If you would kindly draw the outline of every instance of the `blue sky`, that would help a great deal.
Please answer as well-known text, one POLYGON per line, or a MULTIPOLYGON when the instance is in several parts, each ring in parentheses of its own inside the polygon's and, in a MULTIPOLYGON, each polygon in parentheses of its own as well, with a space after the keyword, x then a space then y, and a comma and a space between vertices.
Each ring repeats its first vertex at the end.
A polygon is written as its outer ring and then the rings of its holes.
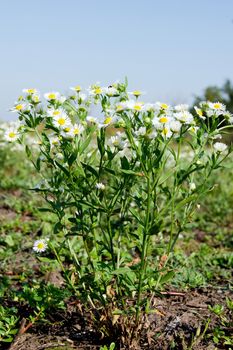
POLYGON ((127 75, 130 88, 143 90, 147 92, 144 100, 162 100, 166 102, 192 102, 193 94, 200 94, 207 85, 214 84, 221 85, 226 78, 233 79, 233 0, 227 0, 141 0, 84 0, 41 0, 37 1, 25 0, 2 0, 0 6, 0 119, 9 119, 13 116, 7 111, 24 88, 37 87, 42 93, 52 90, 67 93, 70 86, 79 84, 86 87, 97 81, 105 85, 118 79, 123 80, 127 75))

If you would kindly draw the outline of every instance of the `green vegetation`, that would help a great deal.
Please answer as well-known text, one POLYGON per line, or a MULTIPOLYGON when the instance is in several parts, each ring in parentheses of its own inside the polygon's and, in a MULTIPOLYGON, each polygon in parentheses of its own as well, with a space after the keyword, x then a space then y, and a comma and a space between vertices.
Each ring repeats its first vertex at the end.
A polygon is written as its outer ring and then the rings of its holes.
POLYGON ((91 100, 85 101, 77 94, 64 101, 58 93, 45 94, 49 100, 47 110, 38 107, 38 99, 33 100, 34 92, 29 92, 24 103, 22 98, 14 108, 20 109, 20 119, 25 121, 25 125, 8 127, 4 135, 7 141, 12 138, 26 144, 26 156, 21 148, 15 149, 15 142, 3 143, 1 150, 0 261, 0 340, 3 344, 12 342, 16 335, 52 332, 57 329, 75 342, 94 338, 96 348, 104 350, 148 348, 168 343, 171 349, 203 349, 209 345, 229 349, 233 348, 232 331, 232 280, 233 256, 232 221, 233 187, 231 179, 233 174, 231 147, 218 141, 220 132, 225 132, 232 118, 221 102, 201 104, 197 109, 195 118, 183 104, 172 108, 162 103, 156 104, 157 111, 139 102, 140 91, 133 92, 135 100, 129 100, 124 83, 109 88, 92 87, 94 103, 99 103, 106 114, 114 107, 119 120, 106 116, 101 125, 86 116, 91 100), (63 116, 53 118, 49 113, 60 113, 62 104, 63 116), (59 123, 65 122, 73 123, 62 129, 59 123), (110 100, 115 95, 117 103, 112 106, 110 100), (40 142, 31 142, 35 136, 40 142), (226 118, 226 124, 222 125, 222 118, 226 118), (80 124, 74 124, 77 118, 80 124))

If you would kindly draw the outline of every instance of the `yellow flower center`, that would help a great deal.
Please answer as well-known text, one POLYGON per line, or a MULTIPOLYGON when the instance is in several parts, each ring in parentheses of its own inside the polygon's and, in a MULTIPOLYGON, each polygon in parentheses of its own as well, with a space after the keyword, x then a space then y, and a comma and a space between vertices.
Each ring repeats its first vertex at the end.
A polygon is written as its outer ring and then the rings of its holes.
POLYGON ((44 247, 44 243, 41 242, 37 244, 37 248, 39 249, 43 249, 44 247))
POLYGON ((34 94, 36 90, 34 89, 27 89, 27 92, 30 94, 34 94))
POLYGON ((66 127, 64 130, 65 132, 69 132, 70 131, 70 127, 66 127))
POLYGON ((216 103, 213 105, 215 109, 220 109, 221 108, 221 104, 220 103, 216 103))
POLYGON ((121 105, 117 105, 116 108, 117 111, 121 111, 123 108, 123 106, 121 105))
POLYGON ((97 94, 101 94, 102 93, 102 89, 99 87, 98 87, 94 89, 94 93, 97 94))
POLYGON ((161 108, 164 109, 168 109, 168 105, 164 103, 161 103, 161 108))
POLYGON ((105 125, 110 123, 112 120, 112 118, 111 117, 107 117, 104 121, 104 123, 105 125))
POLYGON ((134 110, 139 111, 141 111, 142 107, 142 105, 138 104, 137 103, 134 107, 134 110))
POLYGON ((141 95, 141 91, 137 90, 135 90, 134 92, 133 90, 133 95, 136 96, 140 96, 141 95))
POLYGON ((55 111, 53 111, 53 116, 56 116, 60 114, 61 112, 57 110, 55 111))
POLYGON ((9 132, 8 136, 11 138, 15 138, 16 134, 13 132, 9 132))
POLYGON ((81 131, 77 128, 76 127, 73 131, 74 136, 75 135, 78 135, 80 132, 81 131))
POLYGON ((163 131, 162 131, 165 136, 167 135, 169 130, 167 129, 169 128, 164 128, 163 131))
POLYGON ((50 93, 48 96, 49 99, 56 99, 56 95, 54 93, 50 93))
POLYGON ((33 98, 34 102, 39 102, 39 97, 38 96, 34 96, 33 98))
POLYGON ((23 105, 21 104, 19 104, 15 106, 15 109, 19 111, 23 109, 23 105))
POLYGON ((81 86, 78 85, 73 88, 78 92, 81 91, 81 86))
POLYGON ((163 116, 158 120, 162 123, 167 123, 168 122, 168 118, 165 116, 163 116))
POLYGON ((58 124, 60 125, 64 125, 65 123, 65 119, 64 118, 60 118, 59 120, 58 118, 58 124))

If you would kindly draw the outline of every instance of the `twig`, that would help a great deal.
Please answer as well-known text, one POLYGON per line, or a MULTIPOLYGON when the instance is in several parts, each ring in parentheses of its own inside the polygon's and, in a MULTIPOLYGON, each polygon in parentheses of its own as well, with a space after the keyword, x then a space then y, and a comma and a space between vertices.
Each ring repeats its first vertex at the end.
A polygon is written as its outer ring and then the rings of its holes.
POLYGON ((37 350, 41 350, 52 347, 65 346, 68 344, 60 343, 51 343, 53 342, 42 345, 41 346, 37 348, 37 350))
POLYGON ((185 293, 179 292, 174 292, 176 291, 172 292, 173 291, 169 292, 170 291, 166 292, 160 292, 160 294, 165 295, 169 295, 173 296, 171 295, 178 296, 185 296, 185 293))

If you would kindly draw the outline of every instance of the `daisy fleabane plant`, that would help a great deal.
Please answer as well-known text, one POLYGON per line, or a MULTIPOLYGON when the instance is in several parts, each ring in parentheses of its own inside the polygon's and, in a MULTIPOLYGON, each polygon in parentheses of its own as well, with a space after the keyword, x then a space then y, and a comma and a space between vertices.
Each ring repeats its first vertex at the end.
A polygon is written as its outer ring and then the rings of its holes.
MULTIPOLYGON (((109 314, 109 320, 103 328, 106 335, 110 335, 116 328, 124 333, 122 317, 127 320, 131 334, 124 334, 124 338, 130 343, 140 330, 145 312, 150 312, 150 301, 154 293, 162 288, 164 283, 175 274, 168 263, 180 234, 191 220, 194 212, 201 201, 202 196, 207 194, 211 187, 209 176, 220 167, 232 151, 232 147, 218 141, 221 135, 232 127, 232 116, 221 103, 202 102, 192 110, 185 104, 172 106, 162 102, 143 102, 144 93, 139 90, 127 91, 127 83, 116 82, 108 86, 102 86, 98 83, 91 85, 86 91, 78 84, 71 88, 70 96, 64 96, 58 92, 49 92, 44 94, 45 104, 40 101, 40 93, 35 89, 25 89, 11 111, 18 111, 20 123, 9 140, 9 129, 4 135, 7 142, 13 140, 24 145, 28 156, 43 179, 34 189, 42 194, 47 204, 45 209, 55 214, 58 219, 53 232, 64 236, 64 245, 69 251, 70 257, 62 268, 68 283, 83 302, 89 305, 95 317, 103 321, 109 314), (35 147, 31 147, 30 138, 34 138, 35 147), (157 261, 152 256, 153 250, 157 252, 157 261), (135 248, 138 252, 138 260, 133 255, 135 248), (79 249, 74 247, 78 239, 79 249), (76 268, 76 275, 72 272, 76 268)), ((33 249, 38 252, 47 249, 46 241, 38 240, 33 249)), ((54 255, 62 265, 58 250, 54 251, 54 255)))

